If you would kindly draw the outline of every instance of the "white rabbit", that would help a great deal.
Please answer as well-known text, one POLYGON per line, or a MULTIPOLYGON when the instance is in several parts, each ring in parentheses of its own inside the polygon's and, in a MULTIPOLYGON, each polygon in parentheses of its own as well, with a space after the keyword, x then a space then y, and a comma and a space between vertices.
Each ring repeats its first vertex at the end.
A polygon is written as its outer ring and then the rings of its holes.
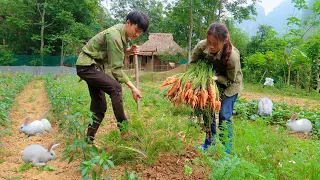
POLYGON ((38 120, 36 120, 32 122, 29 125, 28 123, 30 119, 30 117, 27 117, 24 121, 24 123, 20 126, 19 131, 21 134, 22 132, 29 136, 37 134, 40 134, 44 132, 44 128, 42 122, 38 120))
POLYGON ((272 112, 273 104, 271 100, 269 98, 265 97, 263 98, 261 98, 258 104, 258 115, 263 116, 272 116, 272 112))
POLYGON ((36 166, 45 166, 48 161, 56 159, 56 153, 52 150, 60 144, 50 144, 50 146, 46 149, 40 145, 38 144, 33 144, 28 146, 27 146, 22 153, 22 158, 25 163, 30 163, 30 162, 36 166))
POLYGON ((264 86, 274 86, 274 80, 271 78, 265 78, 264 86))
POLYGON ((306 119, 302 119, 296 120, 299 115, 300 114, 295 114, 293 115, 292 115, 291 119, 287 121, 286 126, 290 128, 293 132, 297 132, 310 133, 312 129, 312 124, 310 120, 306 119))
POLYGON ((49 119, 48 121, 45 117, 44 119, 45 115, 43 114, 40 118, 41 120, 40 121, 42 122, 44 130, 48 132, 52 130, 52 127, 49 121, 49 119))

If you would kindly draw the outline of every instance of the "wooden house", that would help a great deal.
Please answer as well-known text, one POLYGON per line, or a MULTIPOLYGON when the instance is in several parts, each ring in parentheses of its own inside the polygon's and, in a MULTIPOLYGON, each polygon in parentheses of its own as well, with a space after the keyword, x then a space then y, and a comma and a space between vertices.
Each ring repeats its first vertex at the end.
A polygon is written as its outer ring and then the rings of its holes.
MULTIPOLYGON (((159 55, 164 54, 173 56, 179 54, 184 54, 184 50, 173 40, 173 35, 170 33, 150 33, 148 40, 144 44, 140 46, 140 53, 138 57, 139 57, 140 69, 150 71, 166 71, 176 67, 179 66, 179 61, 178 63, 174 63, 169 61, 168 60, 164 61, 160 59, 159 55)), ((126 68, 132 69, 134 64, 133 60, 133 56, 130 56, 129 58, 125 60, 125 64, 124 62, 126 68)))

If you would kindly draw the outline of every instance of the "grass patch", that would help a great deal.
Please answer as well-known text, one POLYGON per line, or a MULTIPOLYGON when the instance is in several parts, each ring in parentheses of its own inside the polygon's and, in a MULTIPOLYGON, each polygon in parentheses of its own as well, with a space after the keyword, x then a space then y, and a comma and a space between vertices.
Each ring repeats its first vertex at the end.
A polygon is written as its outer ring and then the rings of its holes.
POLYGON ((318 140, 306 139, 308 140, 302 140, 297 137, 292 137, 288 135, 288 131, 279 131, 273 126, 266 126, 264 121, 258 121, 254 122, 241 120, 234 120, 234 127, 235 132, 234 143, 234 154, 252 165, 259 170, 262 175, 268 179, 320 179, 320 167, 318 163, 320 160, 320 144, 318 140))

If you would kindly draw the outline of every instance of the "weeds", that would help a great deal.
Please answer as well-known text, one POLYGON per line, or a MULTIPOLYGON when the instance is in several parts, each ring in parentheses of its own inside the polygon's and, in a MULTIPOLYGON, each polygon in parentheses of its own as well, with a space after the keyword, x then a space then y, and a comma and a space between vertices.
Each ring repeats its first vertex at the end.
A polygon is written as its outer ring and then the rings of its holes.
MULTIPOLYGON (((24 88, 26 84, 28 84, 32 77, 33 76, 29 73, 20 73, 14 74, 4 73, 0 73, 0 86, 1 84, 0 93, 0 102, 1 100, 0 107, 0 126, 8 127, 10 120, 8 116, 9 111, 11 107, 16 95, 24 88)), ((0 132, 1 135, 3 133, 1 132, 0 132)))
POLYGON ((34 164, 28 163, 23 163, 23 164, 18 167, 20 168, 16 168, 12 171, 17 172, 22 172, 32 169, 33 165, 34 164))

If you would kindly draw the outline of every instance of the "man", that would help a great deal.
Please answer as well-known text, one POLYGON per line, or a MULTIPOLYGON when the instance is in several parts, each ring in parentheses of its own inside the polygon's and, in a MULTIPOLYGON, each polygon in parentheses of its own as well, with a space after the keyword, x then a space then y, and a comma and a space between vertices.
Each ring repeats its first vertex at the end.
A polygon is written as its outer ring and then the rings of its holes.
POLYGON ((107 108, 105 94, 106 93, 110 96, 114 114, 117 120, 120 131, 127 126, 128 122, 123 109, 122 87, 120 83, 124 83, 131 89, 133 97, 136 100, 142 97, 139 91, 132 83, 122 69, 123 65, 124 55, 139 54, 140 51, 138 46, 128 46, 128 41, 133 40, 140 36, 142 33, 147 31, 149 24, 149 18, 145 13, 139 12, 132 12, 127 15, 125 24, 118 24, 107 29, 99 33, 89 40, 87 44, 82 49, 82 51, 79 55, 76 66, 78 76, 86 82, 90 93, 91 101, 90 110, 94 113, 93 120, 94 122, 88 126, 87 136, 89 141, 93 142, 96 133, 104 117, 107 108), (106 74, 106 69, 110 69, 114 79, 106 74))

